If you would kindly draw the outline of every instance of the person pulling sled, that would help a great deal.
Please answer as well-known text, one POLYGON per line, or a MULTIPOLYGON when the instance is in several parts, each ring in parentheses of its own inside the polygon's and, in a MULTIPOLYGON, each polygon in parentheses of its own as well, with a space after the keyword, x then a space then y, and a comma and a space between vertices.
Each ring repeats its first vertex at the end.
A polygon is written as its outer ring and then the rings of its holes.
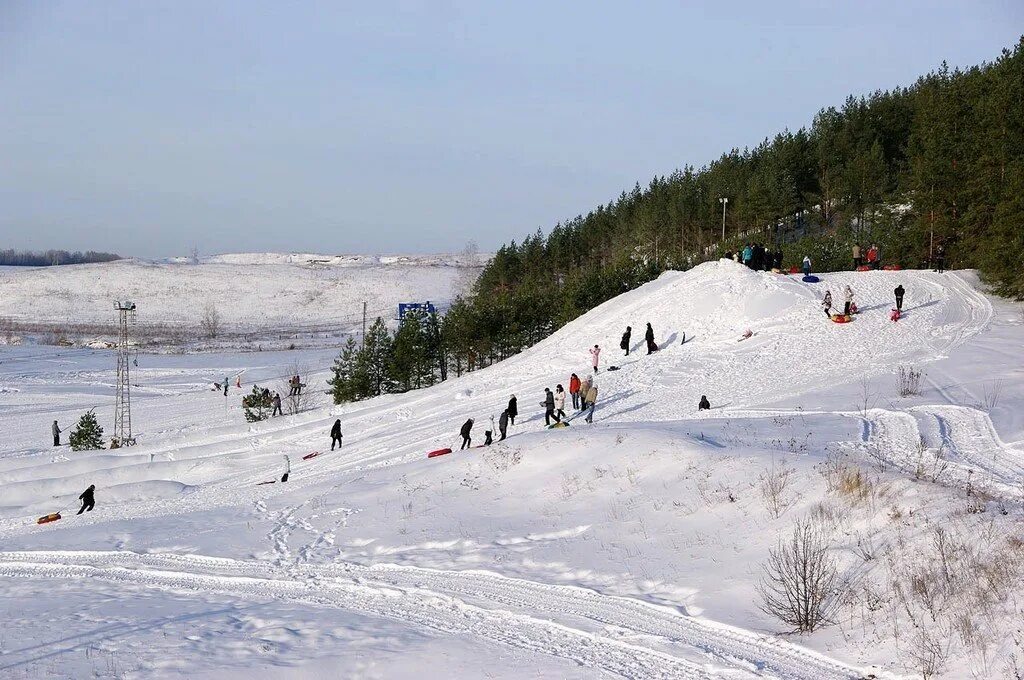
POLYGON ((462 439, 462 443, 460 447, 460 450, 471 448, 471 431, 474 423, 474 419, 470 418, 462 425, 460 432, 462 439))
POLYGON ((827 317, 830 319, 832 318, 831 308, 832 310, 832 298, 830 290, 827 289, 821 304, 827 317))
POLYGON ((95 501, 94 497, 95 485, 91 485, 78 497, 82 502, 82 506, 77 514, 79 515, 87 511, 92 511, 95 506, 95 501))

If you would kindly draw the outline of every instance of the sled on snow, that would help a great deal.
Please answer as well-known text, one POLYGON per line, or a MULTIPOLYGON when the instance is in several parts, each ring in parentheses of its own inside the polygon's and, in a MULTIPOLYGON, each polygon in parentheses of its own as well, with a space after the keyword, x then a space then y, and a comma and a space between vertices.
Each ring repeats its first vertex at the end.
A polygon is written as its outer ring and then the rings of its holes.
POLYGON ((48 523, 62 519, 60 512, 45 515, 37 519, 37 524, 43 524, 48 523))
POLYGON ((795 266, 793 266, 789 268, 788 273, 791 274, 796 274, 800 273, 800 269, 795 266))
POLYGON ((549 429, 557 429, 564 428, 569 426, 568 420, 564 420, 552 424, 546 427, 549 429))
POLYGON ((747 329, 741 336, 737 341, 742 341, 754 337, 757 333, 747 329))
POLYGON ((837 314, 830 317, 833 322, 842 324, 844 323, 848 323, 852 321, 852 315, 837 314))
POLYGON ((820 282, 820 278, 816 276, 812 275, 806 275, 802 277, 802 281, 806 283, 815 283, 820 282))
POLYGON ((320 452, 316 451, 313 452, 303 456, 302 459, 304 460, 308 460, 320 455, 320 452))
POLYGON ((867 265, 859 265, 856 269, 856 271, 860 272, 864 272, 869 271, 872 269, 867 265))
POLYGON ((901 311, 893 307, 890 314, 890 320, 893 322, 898 322, 902 315, 901 311))
POLYGON ((886 265, 881 268, 886 271, 897 271, 901 270, 901 266, 897 265, 886 265))
POLYGON ((427 455, 428 458, 432 458, 452 453, 452 448, 442 448, 429 452, 427 455))

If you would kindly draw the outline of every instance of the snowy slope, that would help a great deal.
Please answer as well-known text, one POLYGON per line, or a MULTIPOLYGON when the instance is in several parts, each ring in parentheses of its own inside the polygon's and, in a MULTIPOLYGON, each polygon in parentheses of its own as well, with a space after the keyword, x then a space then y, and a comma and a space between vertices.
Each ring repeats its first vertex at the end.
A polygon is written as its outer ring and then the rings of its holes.
MULTIPOLYGON (((96 358, 0 352, 0 409, 4 409, 0 579, 21 605, 12 622, 32 644, 3 644, 0 669, 18 678, 57 675, 52 657, 84 674, 115 667, 124 675, 314 677, 328 667, 349 677, 759 677, 816 678, 860 677, 872 663, 881 676, 916 672, 883 614, 853 619, 810 636, 785 640, 770 634, 781 626, 758 609, 754 587, 768 549, 794 518, 838 502, 816 470, 839 453, 871 470, 885 460, 871 503, 848 507, 837 522, 837 552, 846 566, 855 564, 854 538, 900 530, 903 549, 926 549, 928 531, 906 515, 972 521, 955 498, 964 479, 1015 502, 1024 465, 1018 409, 1024 401, 1024 366, 989 359, 1024 339, 1016 311, 982 296, 968 278, 924 272, 827 273, 819 285, 718 262, 658 279, 593 310, 520 356, 430 389, 245 425, 236 403, 204 388, 205 376, 243 367, 252 354, 188 358, 162 357, 137 418, 141 443, 134 449, 78 454, 44 448, 48 421, 75 413, 64 401, 105 397, 111 380, 96 358), (544 388, 588 371, 588 346, 603 346, 596 425, 545 431, 540 406, 544 388), (519 397, 520 419, 501 445, 427 460, 426 451, 454 444, 462 421, 476 417, 475 442, 512 393, 519 397), (791 501, 780 518, 767 513, 758 490, 759 477, 776 464, 792 471, 791 501), (848 282, 863 312, 851 325, 831 324, 816 304, 827 287, 837 299, 848 282), (898 365, 924 366, 937 384, 904 402, 892 392, 892 374, 898 365), (32 518, 69 504, 88 483, 97 484, 97 511, 41 527, 32 518), (950 382, 974 391, 995 375, 1003 377, 1002 405, 952 402, 950 382), (615 348, 627 323, 639 351, 645 322, 653 322, 661 352, 624 358, 615 348), (38 607, 91 622, 81 646, 61 644, 60 623, 38 617, 38 607), (949 462, 941 485, 910 481, 923 456, 949 462), (906 315, 897 325, 888 321, 891 290, 899 282, 907 288, 906 315), (342 418, 346 444, 341 452, 324 451, 334 417, 342 418), (293 471, 288 484, 256 485, 280 475, 287 454, 293 471), (103 603, 126 594, 147 604, 111 608, 103 603), (702 393, 716 406, 709 414, 695 412, 702 393), (857 404, 865 388, 872 403, 857 404)), ((993 640, 986 653, 994 670, 1014 647, 1010 638, 993 640)), ((270 380, 288 359, 267 357, 247 380, 270 380)), ((945 663, 952 678, 974 663, 970 653, 956 648, 945 663)), ((990 513, 992 535, 1020 521, 1019 505, 1011 514, 990 513)), ((1014 612, 992 612, 996 624, 1014 612)), ((864 566, 865 580, 883 576, 864 566)))
POLYGON ((208 303, 217 309, 225 326, 257 329, 330 323, 354 326, 361 322, 362 304, 366 301, 370 316, 395 317, 398 302, 429 300, 444 305, 474 280, 485 258, 461 256, 338 256, 270 253, 221 255, 202 259, 198 266, 183 261, 151 262, 130 259, 100 264, 37 268, 5 268, 0 271, 0 316, 22 321, 66 323, 109 323, 113 318, 113 299, 131 299, 138 303, 141 323, 198 325, 208 303))

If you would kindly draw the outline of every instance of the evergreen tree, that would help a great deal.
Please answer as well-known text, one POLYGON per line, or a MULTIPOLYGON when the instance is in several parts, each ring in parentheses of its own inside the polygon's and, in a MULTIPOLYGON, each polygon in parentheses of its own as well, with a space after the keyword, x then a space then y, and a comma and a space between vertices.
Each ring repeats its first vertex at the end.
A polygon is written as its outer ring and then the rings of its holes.
POLYGON ((378 317, 367 332, 365 337, 363 349, 359 352, 356 371, 367 377, 367 397, 377 396, 391 391, 392 384, 389 374, 392 349, 392 338, 382 318, 378 317))
POLYGON ((369 393, 369 380, 364 370, 365 362, 360 361, 360 352, 353 337, 350 335, 341 353, 335 360, 332 368, 333 376, 328 382, 334 403, 339 404, 358 400, 366 397, 369 393))
POLYGON ((74 429, 70 435, 69 441, 71 449, 75 451, 89 450, 104 449, 103 435, 103 429, 99 424, 93 410, 91 409, 82 415, 74 429))
POLYGON ((243 396, 242 403, 245 418, 247 422, 257 422, 269 418, 273 408, 272 398, 269 393, 265 394, 258 386, 254 385, 250 394, 243 396))

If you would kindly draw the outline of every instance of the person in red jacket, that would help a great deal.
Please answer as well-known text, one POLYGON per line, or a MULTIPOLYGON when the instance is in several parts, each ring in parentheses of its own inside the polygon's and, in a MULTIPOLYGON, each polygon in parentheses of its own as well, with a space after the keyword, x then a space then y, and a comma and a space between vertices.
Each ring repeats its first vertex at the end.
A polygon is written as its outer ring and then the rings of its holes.
POLYGON ((569 383, 569 391, 571 396, 573 408, 579 410, 579 402, 580 380, 576 373, 572 373, 569 383))

